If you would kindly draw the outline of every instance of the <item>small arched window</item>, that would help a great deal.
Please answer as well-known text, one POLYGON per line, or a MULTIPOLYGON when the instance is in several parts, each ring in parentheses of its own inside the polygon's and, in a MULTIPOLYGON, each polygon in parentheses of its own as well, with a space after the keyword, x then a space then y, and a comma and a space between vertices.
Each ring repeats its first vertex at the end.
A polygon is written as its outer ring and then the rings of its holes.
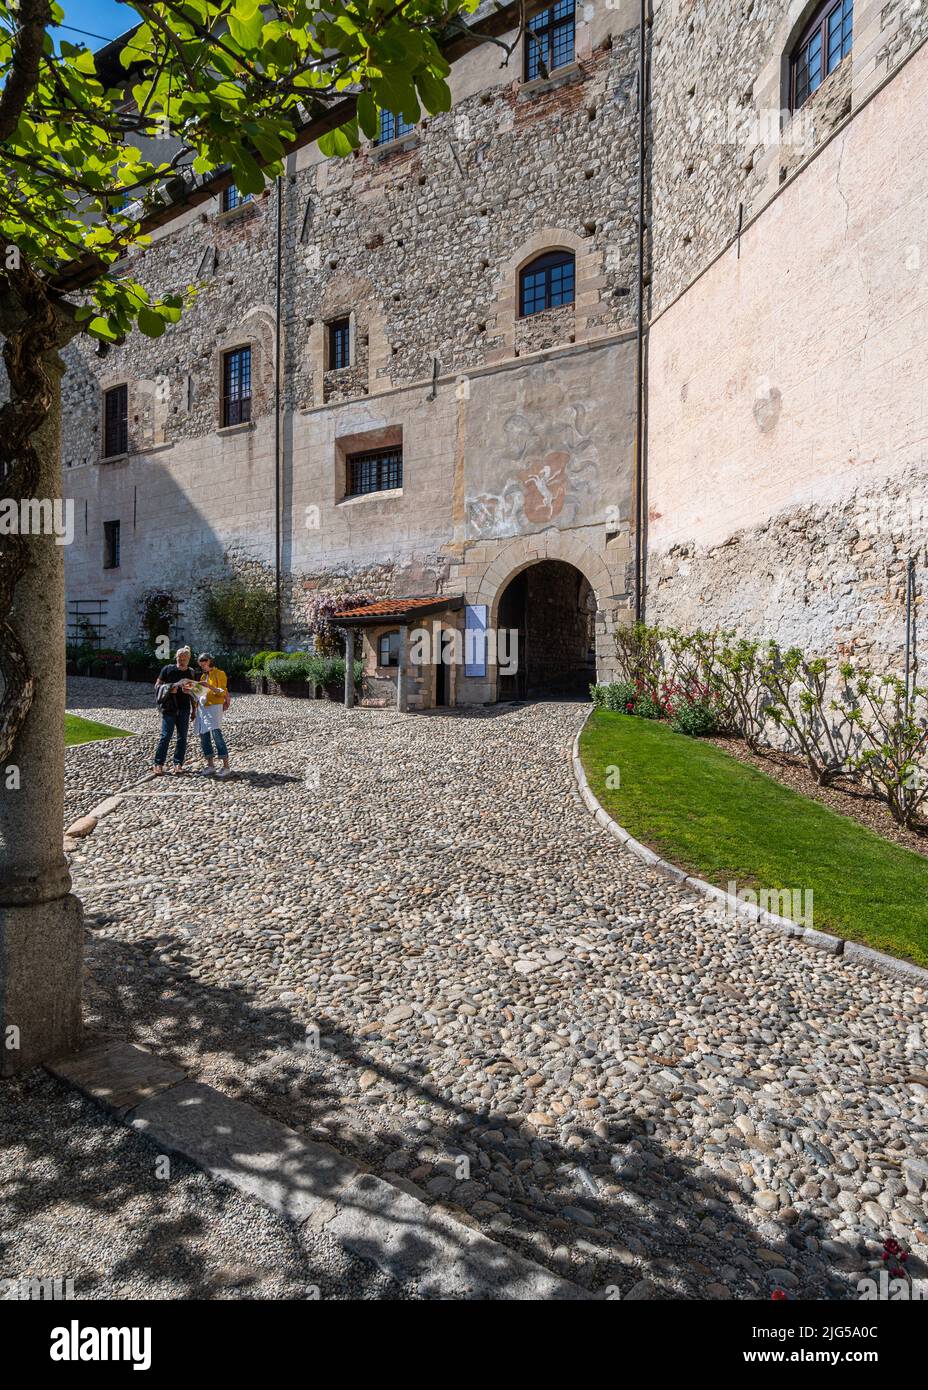
POLYGON ((814 13, 803 31, 791 57, 791 106, 794 111, 799 109, 851 50, 853 33, 853 0, 827 0, 814 13))
POLYGON ((519 293, 520 315, 524 317, 561 305, 573 302, 575 282, 575 259, 572 252, 557 250, 543 254, 532 261, 521 270, 519 280, 519 293))

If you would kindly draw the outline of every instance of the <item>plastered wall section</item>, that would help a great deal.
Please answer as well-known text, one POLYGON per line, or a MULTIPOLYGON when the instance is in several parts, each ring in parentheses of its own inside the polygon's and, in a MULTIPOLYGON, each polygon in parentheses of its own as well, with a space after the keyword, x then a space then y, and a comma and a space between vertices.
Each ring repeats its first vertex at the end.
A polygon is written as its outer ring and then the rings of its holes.
MULTIPOLYGON (((928 148, 928 50, 922 48, 744 231, 739 252, 733 246, 653 324, 650 340, 648 543, 652 603, 668 612, 682 611, 676 593, 684 583, 692 590, 685 606, 690 615, 739 612, 731 581, 754 584, 758 549, 747 546, 725 594, 712 592, 714 560, 705 553, 755 529, 765 533, 770 573, 808 564, 808 537, 819 519, 855 498, 855 523, 843 537, 832 528, 830 565, 845 566, 872 540, 883 543, 886 572, 924 544, 926 454, 928 450, 928 196, 924 177, 928 148), (666 560, 683 547, 686 573, 666 560)), ((845 623, 853 625, 854 567, 849 574, 845 623)), ((820 599, 823 641, 834 615, 820 599)), ((755 595, 753 621, 764 617, 764 601, 755 595)))

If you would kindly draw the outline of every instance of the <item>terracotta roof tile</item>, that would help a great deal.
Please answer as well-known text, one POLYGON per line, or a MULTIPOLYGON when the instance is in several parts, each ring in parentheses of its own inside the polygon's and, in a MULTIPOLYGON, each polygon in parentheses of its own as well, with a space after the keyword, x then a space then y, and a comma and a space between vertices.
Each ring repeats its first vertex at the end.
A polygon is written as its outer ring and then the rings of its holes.
POLYGON ((429 608, 439 610, 444 607, 459 607, 461 602, 460 596, 433 595, 429 596, 408 597, 385 600, 337 611, 333 615, 334 619, 362 618, 379 616, 390 617, 397 617, 429 608))

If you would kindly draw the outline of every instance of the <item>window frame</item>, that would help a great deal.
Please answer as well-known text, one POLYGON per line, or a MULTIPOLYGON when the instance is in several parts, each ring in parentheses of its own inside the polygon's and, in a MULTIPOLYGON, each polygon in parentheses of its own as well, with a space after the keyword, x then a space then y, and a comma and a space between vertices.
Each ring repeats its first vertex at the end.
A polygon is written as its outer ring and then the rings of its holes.
POLYGON ((544 80, 538 70, 538 62, 542 60, 549 76, 576 62, 576 0, 556 0, 553 4, 529 21, 525 30, 523 64, 523 81, 528 82, 544 80), (570 33, 570 56, 555 64, 548 59, 553 59, 560 33, 569 26, 570 33), (556 12, 569 4, 569 11, 556 18, 556 12), (543 37, 544 44, 538 41, 543 37))
MULTIPOLYGON (((575 303, 576 297, 576 257, 574 252, 566 248, 555 247, 537 255, 519 269, 518 276, 518 319, 526 319, 552 309, 575 303), (544 305, 526 310, 526 278, 530 275, 544 275, 544 305), (560 298, 555 304, 554 299, 553 273, 558 269, 569 264, 571 268, 571 282, 569 298, 560 298)), ((538 299, 537 293, 532 293, 532 302, 538 299)))
MULTIPOLYGON (((383 670, 399 670, 399 665, 401 633, 399 628, 395 628, 382 632, 377 639, 377 668, 383 670), (382 660, 383 652, 382 643, 389 642, 391 638, 396 638, 395 660, 382 660)), ((389 646, 387 651, 388 659, 391 653, 389 646)))
POLYGON ((107 388, 103 392, 102 448, 101 455, 103 461, 121 457, 128 453, 128 382, 121 382, 107 388), (109 417, 109 400, 116 397, 118 393, 122 393, 123 407, 115 427, 118 431, 116 442, 120 447, 111 448, 111 423, 109 417))
POLYGON ((403 448, 402 444, 374 450, 360 451, 345 455, 345 498, 363 497, 390 491, 402 490, 403 484, 403 448), (374 465, 375 486, 359 486, 359 469, 365 465, 374 465))
POLYGON ((224 350, 221 356, 221 385, 220 414, 221 428, 229 428, 244 424, 250 424, 252 419, 252 344, 243 344, 238 347, 224 350), (238 375, 238 392, 234 393, 229 389, 236 384, 231 371, 233 359, 242 359, 238 375), (247 395, 242 385, 247 377, 247 395), (243 371, 242 367, 247 359, 247 371, 243 371))
POLYGON ((121 528, 119 519, 103 522, 104 539, 103 570, 109 570, 120 568, 121 560, 121 528))
MULTIPOLYGON (((789 60, 789 105, 792 113, 802 109, 819 88, 853 50, 854 34, 854 9, 853 0, 826 0, 814 11, 791 50, 789 60), (817 36, 819 40, 819 76, 815 87, 810 84, 801 101, 798 100, 800 63, 817 36), (833 65, 829 66, 831 56, 829 40, 829 24, 836 13, 840 13, 839 28, 839 55, 833 65), (846 38, 843 32, 846 23, 850 25, 846 38)), ((808 74, 808 61, 805 68, 808 74)))
POLYGON ((396 115, 382 107, 379 112, 378 127, 378 136, 375 144, 379 147, 388 145, 400 140, 415 130, 418 122, 407 122, 402 115, 396 115))
POLYGON ((352 366, 351 353, 351 321, 349 315, 331 321, 326 325, 327 333, 327 369, 331 371, 344 369, 352 366), (344 356, 342 361, 337 360, 340 354, 344 356), (341 354, 340 344, 343 344, 343 354, 341 354))
POLYGON ((233 182, 221 191, 220 198, 220 210, 224 213, 232 212, 252 202, 254 196, 250 193, 240 194, 237 185, 233 182))

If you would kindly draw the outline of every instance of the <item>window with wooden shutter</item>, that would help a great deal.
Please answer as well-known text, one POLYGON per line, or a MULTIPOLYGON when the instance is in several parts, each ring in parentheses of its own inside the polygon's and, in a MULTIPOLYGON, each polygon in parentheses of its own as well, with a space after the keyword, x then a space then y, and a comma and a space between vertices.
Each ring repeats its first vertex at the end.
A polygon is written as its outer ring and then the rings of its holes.
POLYGON ((104 569, 110 569, 120 567, 120 524, 118 520, 104 522, 104 554, 103 565, 104 569))
POLYGON ((104 427, 103 458, 110 458, 125 454, 128 450, 128 389, 125 383, 106 390, 104 397, 104 427))

